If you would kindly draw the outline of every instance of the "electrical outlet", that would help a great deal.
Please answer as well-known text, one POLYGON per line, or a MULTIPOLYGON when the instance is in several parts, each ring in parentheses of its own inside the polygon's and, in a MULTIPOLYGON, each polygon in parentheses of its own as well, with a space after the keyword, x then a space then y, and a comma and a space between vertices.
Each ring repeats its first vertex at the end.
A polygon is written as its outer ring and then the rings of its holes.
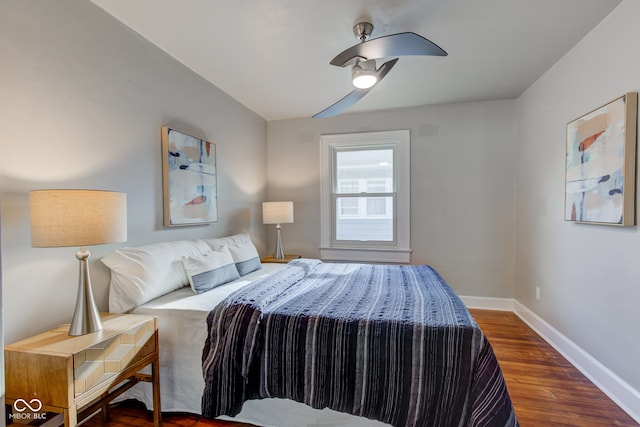
POLYGON ((540 287, 536 287, 535 289, 536 293, 536 300, 539 301, 541 300, 541 292, 540 287))

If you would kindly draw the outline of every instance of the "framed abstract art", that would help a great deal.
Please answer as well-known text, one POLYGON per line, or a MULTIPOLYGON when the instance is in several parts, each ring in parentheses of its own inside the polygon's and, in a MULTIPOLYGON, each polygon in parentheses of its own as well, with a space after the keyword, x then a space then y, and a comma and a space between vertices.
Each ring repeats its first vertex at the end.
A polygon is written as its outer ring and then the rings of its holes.
POLYGON ((628 93, 572 121, 567 124, 566 145, 565 194, 565 220, 578 222, 626 226, 635 225, 635 190, 637 93, 628 93))
POLYGON ((180 226, 212 223, 217 221, 217 184, 216 151, 215 144, 168 127, 162 127, 163 194, 164 210, 164 226, 180 226))

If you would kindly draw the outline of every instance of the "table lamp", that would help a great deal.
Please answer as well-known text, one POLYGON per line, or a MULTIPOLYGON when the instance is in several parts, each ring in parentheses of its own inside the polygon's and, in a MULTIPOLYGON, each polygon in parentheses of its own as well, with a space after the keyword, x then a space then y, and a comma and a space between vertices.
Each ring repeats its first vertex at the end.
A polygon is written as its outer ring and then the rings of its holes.
POLYGON ((281 231, 281 223, 294 223, 293 201, 285 201, 283 202, 263 202, 262 206, 263 216, 263 224, 276 224, 277 237, 276 238, 276 246, 274 254, 274 258, 279 259, 284 259, 284 252, 282 244, 281 231))
POLYGON ((108 191, 90 190, 34 190, 30 194, 31 238, 33 247, 62 247, 79 246, 80 250, 75 254, 79 262, 79 281, 75 309, 69 332, 71 336, 83 335, 101 330, 102 326, 100 315, 94 300, 90 280, 88 259, 91 255, 86 246, 120 242, 126 241, 127 231, 126 194, 108 191))

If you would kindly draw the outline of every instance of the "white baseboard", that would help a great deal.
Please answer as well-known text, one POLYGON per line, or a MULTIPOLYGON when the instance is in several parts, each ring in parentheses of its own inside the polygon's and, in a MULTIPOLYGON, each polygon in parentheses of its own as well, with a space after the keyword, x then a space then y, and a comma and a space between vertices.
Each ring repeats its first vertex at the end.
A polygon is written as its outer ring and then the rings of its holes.
POLYGON ((489 297, 467 296, 460 296, 461 299, 468 308, 505 311, 514 311, 514 304, 515 300, 510 298, 495 298, 489 297))
POLYGON ((595 385, 636 421, 640 424, 640 392, 631 386, 609 369, 565 336, 520 302, 513 300, 513 311, 517 315, 590 380, 595 385))
POLYGON ((518 316, 574 366, 621 408, 640 424, 640 396, 640 392, 631 386, 609 369, 557 330, 528 308, 516 300, 508 298, 498 298, 467 296, 459 296, 468 308, 508 311, 512 311, 518 316))

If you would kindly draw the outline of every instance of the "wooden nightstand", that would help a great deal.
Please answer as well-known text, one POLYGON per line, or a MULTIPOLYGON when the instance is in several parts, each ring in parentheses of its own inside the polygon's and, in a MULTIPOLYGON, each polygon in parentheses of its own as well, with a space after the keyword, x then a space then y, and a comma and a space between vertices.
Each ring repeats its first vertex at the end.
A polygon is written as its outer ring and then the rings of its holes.
POLYGON ((108 402, 139 381, 152 382, 155 426, 161 426, 161 412, 159 378, 157 318, 150 316, 123 314, 102 314, 103 327, 101 331, 80 336, 68 336, 69 325, 65 325, 5 347, 6 404, 14 404, 13 418, 29 403, 36 413, 56 412, 64 414, 64 425, 68 427, 77 425, 80 411, 87 416, 102 408, 104 417, 108 418, 108 402), (151 364, 151 374, 140 374, 139 370, 151 364))
POLYGON ((285 257, 282 259, 278 259, 273 256, 269 256, 261 258, 261 262, 264 263, 287 263, 294 259, 302 258, 302 255, 296 254, 290 255, 292 254, 286 255, 285 253, 285 257))

